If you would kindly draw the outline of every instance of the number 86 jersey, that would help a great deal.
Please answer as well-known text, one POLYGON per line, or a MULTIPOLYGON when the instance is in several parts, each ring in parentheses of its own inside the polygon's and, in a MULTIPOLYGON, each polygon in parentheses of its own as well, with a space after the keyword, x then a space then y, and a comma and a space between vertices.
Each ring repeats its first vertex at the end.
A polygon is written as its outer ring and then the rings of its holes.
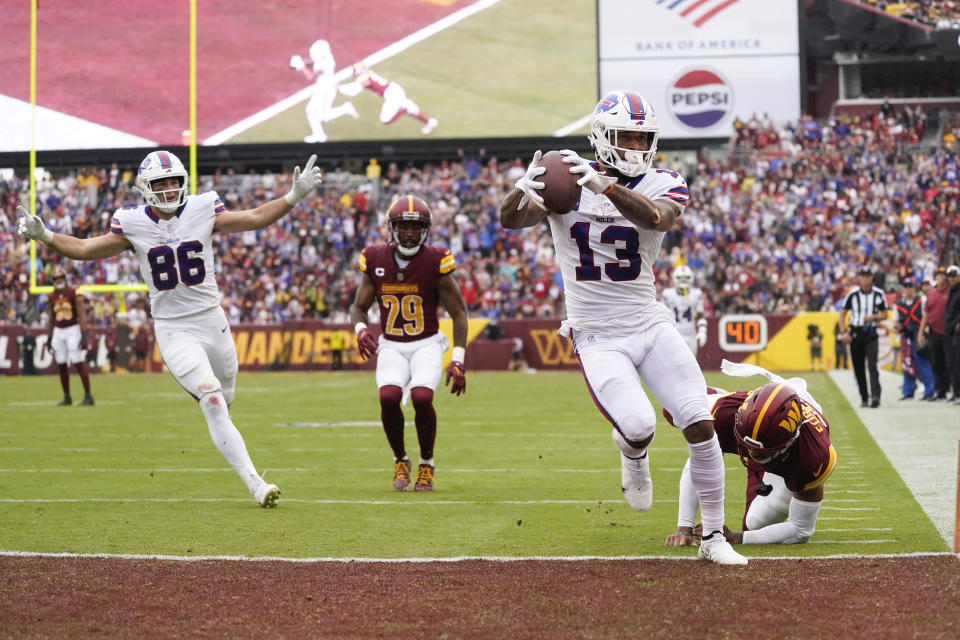
MULTIPOLYGON (((656 299, 655 278, 652 267, 660 251, 664 232, 639 228, 624 217, 607 197, 584 189, 577 207, 566 215, 548 215, 552 236, 563 277, 567 318, 561 328, 561 334, 570 336, 570 329, 601 333, 632 333, 661 321, 672 322, 671 312, 656 299)), ((652 200, 667 199, 679 205, 681 213, 689 198, 686 181, 676 172, 656 169, 619 184, 652 200)))
POLYGON ((141 275, 148 287, 153 317, 160 319, 172 319, 194 314, 219 306, 220 296, 215 275, 212 245, 212 235, 216 216, 227 211, 215 191, 188 196, 185 203, 169 221, 157 217, 148 205, 123 208, 115 211, 111 224, 111 232, 122 234, 133 247, 139 263, 141 275))

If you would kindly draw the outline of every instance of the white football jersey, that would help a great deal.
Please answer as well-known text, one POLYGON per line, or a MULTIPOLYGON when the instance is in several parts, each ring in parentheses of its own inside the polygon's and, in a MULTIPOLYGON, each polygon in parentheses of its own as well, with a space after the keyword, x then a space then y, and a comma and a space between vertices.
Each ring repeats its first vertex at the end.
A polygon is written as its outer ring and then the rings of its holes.
POLYGON ((171 319, 194 314, 219 306, 220 295, 215 276, 212 243, 212 234, 216 216, 226 210, 216 191, 188 196, 186 202, 170 220, 162 220, 156 217, 147 205, 123 208, 114 212, 110 231, 122 234, 134 248, 140 267, 141 276, 148 287, 153 317, 160 319, 171 319))
MULTIPOLYGON (((657 300, 653 265, 660 251, 664 232, 639 228, 624 217, 607 197, 584 189, 577 207, 568 214, 548 216, 557 256, 563 277, 567 318, 562 325, 561 333, 569 336, 571 329, 601 333, 628 333, 640 330, 656 322, 669 321, 673 317, 668 309, 657 300)), ((679 205, 682 212, 689 198, 686 181, 677 172, 652 169, 622 185, 652 200, 668 199, 679 205)))
POLYGON ((673 313, 675 322, 680 333, 685 337, 696 336, 697 330, 696 321, 699 316, 703 315, 703 294, 701 289, 694 287, 684 290, 672 287, 663 290, 662 301, 673 313))

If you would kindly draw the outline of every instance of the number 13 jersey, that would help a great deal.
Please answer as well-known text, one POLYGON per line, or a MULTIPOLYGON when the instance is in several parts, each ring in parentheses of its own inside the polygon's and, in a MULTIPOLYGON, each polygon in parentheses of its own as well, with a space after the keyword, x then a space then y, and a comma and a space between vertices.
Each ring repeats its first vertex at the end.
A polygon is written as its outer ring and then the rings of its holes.
POLYGON ((148 287, 153 317, 160 319, 172 319, 194 314, 219 306, 220 296, 216 280, 212 246, 213 227, 217 216, 226 211, 216 191, 188 196, 185 203, 169 221, 157 217, 148 205, 123 208, 115 211, 111 224, 111 232, 122 234, 133 247, 139 263, 141 275, 148 287))
MULTIPOLYGON (((664 232, 639 228, 624 217, 607 197, 584 189, 577 207, 568 214, 548 216, 554 243, 563 278, 567 318, 562 324, 560 334, 569 336, 572 330, 612 334, 634 333, 660 321, 672 321, 671 312, 656 299, 655 279, 652 266, 660 251, 664 232)), ((652 200, 667 199, 680 206, 681 214, 689 198, 686 182, 677 172, 656 169, 619 184, 652 200)))

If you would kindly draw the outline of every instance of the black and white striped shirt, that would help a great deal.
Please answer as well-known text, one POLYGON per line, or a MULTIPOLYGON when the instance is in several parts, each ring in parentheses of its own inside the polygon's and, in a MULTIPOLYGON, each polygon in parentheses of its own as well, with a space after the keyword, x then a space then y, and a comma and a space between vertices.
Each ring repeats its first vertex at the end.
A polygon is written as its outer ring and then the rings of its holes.
POLYGON ((842 309, 848 311, 848 329, 852 332, 861 332, 866 329, 871 331, 875 330, 875 321, 867 322, 865 317, 869 315, 876 316, 879 312, 888 310, 885 294, 882 289, 874 286, 866 293, 859 286, 848 293, 845 298, 842 309))

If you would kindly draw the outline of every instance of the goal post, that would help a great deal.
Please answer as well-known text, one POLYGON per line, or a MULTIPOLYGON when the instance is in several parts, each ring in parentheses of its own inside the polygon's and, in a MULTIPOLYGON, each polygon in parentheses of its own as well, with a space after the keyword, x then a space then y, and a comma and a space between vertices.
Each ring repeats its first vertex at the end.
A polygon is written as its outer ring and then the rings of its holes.
MULTIPOLYGON (((36 53, 37 43, 37 18, 38 0, 31 0, 30 49, 29 55, 30 63, 30 94, 31 116, 30 120, 31 138, 29 157, 29 203, 31 212, 36 212, 36 144, 34 135, 36 123, 36 79, 37 57, 36 53)), ((147 286, 141 282, 132 284, 108 284, 78 285, 77 290, 81 292, 100 293, 106 293, 143 292, 148 290, 147 286)), ((35 240, 31 240, 29 250, 30 261, 29 274, 29 294, 47 294, 53 291, 54 287, 49 285, 43 286, 37 286, 37 244, 35 240)), ((124 297, 120 295, 118 305, 118 311, 125 312, 126 307, 124 297)), ((192 7, 196 0, 191 0, 192 7)))

